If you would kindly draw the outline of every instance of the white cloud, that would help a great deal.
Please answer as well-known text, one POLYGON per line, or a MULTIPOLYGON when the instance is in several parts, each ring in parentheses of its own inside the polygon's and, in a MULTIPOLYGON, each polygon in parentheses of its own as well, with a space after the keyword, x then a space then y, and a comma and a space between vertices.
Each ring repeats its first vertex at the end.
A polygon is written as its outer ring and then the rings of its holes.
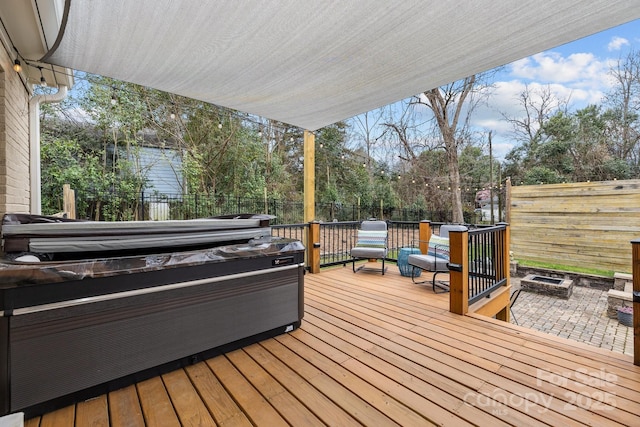
POLYGON ((571 83, 547 83, 517 79, 497 81, 491 90, 491 95, 486 105, 479 105, 473 113, 470 124, 475 128, 494 132, 494 156, 499 159, 504 159, 507 153, 519 143, 514 138, 512 125, 502 115, 513 118, 524 118, 524 110, 519 97, 527 84, 534 103, 539 101, 536 94, 548 88, 556 99, 560 101, 568 102, 571 110, 582 108, 590 104, 600 103, 604 92, 597 88, 574 87, 571 83))
POLYGON ((630 44, 629 40, 625 38, 616 36, 611 39, 611 40, 607 46, 608 51, 616 51, 620 50, 623 46, 629 46, 630 44))
POLYGON ((559 53, 551 51, 540 53, 513 63, 508 67, 512 76, 530 81, 537 81, 545 84, 575 82, 581 82, 585 85, 590 86, 594 81, 598 81, 607 72, 608 68, 606 61, 598 60, 594 54, 590 53, 575 53, 565 57, 559 53))

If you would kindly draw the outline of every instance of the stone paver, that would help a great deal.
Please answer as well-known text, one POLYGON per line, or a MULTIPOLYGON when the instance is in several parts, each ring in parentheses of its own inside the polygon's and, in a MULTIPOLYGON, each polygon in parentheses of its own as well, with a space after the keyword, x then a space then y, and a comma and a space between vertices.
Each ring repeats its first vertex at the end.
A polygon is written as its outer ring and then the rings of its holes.
MULTIPOLYGON (((529 292, 522 291, 512 309, 519 325, 525 327, 556 335, 633 356, 633 328, 622 325, 615 319, 611 319, 606 316, 607 304, 607 292, 599 290, 575 285, 570 299, 565 299, 529 292)), ((519 278, 511 278, 512 286, 516 290, 519 286, 519 278)))

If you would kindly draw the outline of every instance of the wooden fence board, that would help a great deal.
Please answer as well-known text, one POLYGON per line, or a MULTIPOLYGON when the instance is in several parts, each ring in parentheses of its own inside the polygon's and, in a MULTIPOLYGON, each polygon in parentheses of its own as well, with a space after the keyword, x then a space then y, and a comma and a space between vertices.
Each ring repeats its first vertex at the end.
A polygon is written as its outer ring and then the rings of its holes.
POLYGON ((516 259, 534 260, 580 267, 588 267, 605 270, 631 273, 631 246, 630 241, 640 237, 640 180, 521 186, 510 187, 509 220, 511 228, 511 249, 516 259))

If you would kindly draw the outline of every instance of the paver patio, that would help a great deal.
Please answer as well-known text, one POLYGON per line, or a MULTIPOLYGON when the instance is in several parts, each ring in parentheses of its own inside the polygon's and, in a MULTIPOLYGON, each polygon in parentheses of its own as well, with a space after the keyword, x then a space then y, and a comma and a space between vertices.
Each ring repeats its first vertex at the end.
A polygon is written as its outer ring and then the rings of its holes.
MULTIPOLYGON (((607 304, 607 292, 601 290, 579 286, 574 286, 572 295, 568 300, 531 292, 522 292, 512 308, 519 325, 525 327, 603 348, 628 355, 633 356, 633 328, 620 324, 617 319, 612 319, 606 316, 607 304)), ((511 278, 513 288, 519 287, 519 278, 511 278)))

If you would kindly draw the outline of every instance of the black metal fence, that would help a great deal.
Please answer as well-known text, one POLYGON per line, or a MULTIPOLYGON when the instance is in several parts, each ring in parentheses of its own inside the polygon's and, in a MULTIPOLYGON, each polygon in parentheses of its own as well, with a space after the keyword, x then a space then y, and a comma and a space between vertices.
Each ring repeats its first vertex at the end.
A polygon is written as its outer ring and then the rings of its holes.
MULTIPOLYGON (((350 251, 356 244, 358 230, 360 226, 360 221, 345 221, 341 222, 320 222, 320 267, 351 263, 350 251)), ((403 247, 411 247, 419 238, 419 221, 387 221, 388 229, 388 254, 385 260, 397 262, 399 249, 403 247)), ((276 225, 272 226, 272 235, 277 236, 297 239, 307 243, 306 238, 308 231, 308 224, 302 223, 298 224, 276 225)), ((438 230, 440 223, 431 223, 432 230, 438 230)))
MULTIPOLYGON (((162 194, 142 192, 129 194, 97 193, 76 193, 76 209, 78 218, 109 221, 122 220, 159 220, 168 219, 177 220, 203 218, 227 214, 262 213, 276 216, 273 224, 296 224, 304 221, 304 203, 300 201, 235 197, 220 195, 194 194, 162 194)), ((449 220, 448 213, 408 207, 381 206, 379 201, 369 205, 349 205, 332 202, 316 202, 315 207, 315 218, 322 221, 331 222, 336 221, 340 222, 359 221, 373 217, 393 221, 418 221, 426 219, 445 222, 449 220)))
MULTIPOLYGON (((467 225, 469 229, 468 235, 469 271, 469 305, 487 296, 506 282, 505 268, 509 261, 504 245, 505 241, 506 225, 502 224, 495 226, 479 226, 467 225)), ((320 266, 324 267, 348 263, 352 261, 350 253, 356 242, 360 221, 333 222, 320 223, 320 266)), ((415 246, 419 238, 420 221, 387 221, 388 229, 388 250, 387 261, 397 262, 400 248, 415 246)), ((273 235, 298 239, 306 243, 308 232, 308 224, 291 224, 272 226, 273 235)), ((430 223, 431 234, 439 234, 441 223, 430 223)))

